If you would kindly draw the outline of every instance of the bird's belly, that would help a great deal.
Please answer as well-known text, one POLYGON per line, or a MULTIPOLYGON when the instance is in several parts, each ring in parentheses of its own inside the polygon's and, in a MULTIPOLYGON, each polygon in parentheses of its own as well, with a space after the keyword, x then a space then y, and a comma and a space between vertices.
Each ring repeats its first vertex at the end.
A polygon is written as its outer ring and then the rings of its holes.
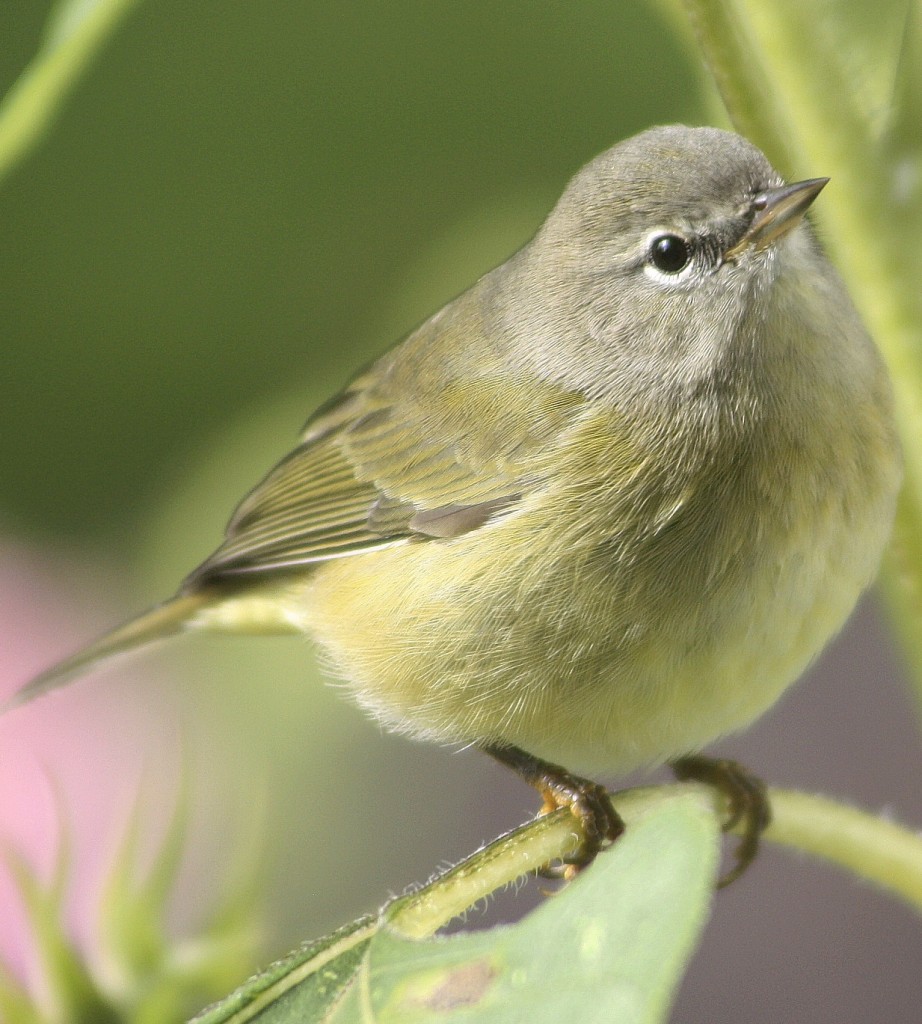
POLYGON ((314 632, 360 703, 392 729, 445 741, 510 743, 575 770, 615 773, 678 756, 749 723, 775 701, 842 624, 873 575, 889 529, 892 492, 881 487, 879 501, 864 496, 856 507, 835 493, 816 503, 795 527, 767 516, 734 524, 731 544, 722 518, 716 527, 662 546, 662 568, 656 568, 656 552, 639 559, 582 556, 549 530, 544 535, 526 516, 506 518, 456 542, 408 544, 322 566, 305 591, 292 596, 292 615, 314 632))

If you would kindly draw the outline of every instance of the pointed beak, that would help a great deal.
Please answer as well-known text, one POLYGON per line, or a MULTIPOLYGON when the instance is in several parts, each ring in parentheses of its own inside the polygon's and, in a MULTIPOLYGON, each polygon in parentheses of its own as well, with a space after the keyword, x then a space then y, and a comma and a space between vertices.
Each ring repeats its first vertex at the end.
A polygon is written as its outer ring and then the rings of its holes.
POLYGON ((828 182, 829 178, 814 178, 766 190, 755 197, 752 202, 754 216, 751 224, 740 240, 723 255, 725 259, 732 260, 747 248, 761 249, 791 231, 801 220, 804 214, 828 182))

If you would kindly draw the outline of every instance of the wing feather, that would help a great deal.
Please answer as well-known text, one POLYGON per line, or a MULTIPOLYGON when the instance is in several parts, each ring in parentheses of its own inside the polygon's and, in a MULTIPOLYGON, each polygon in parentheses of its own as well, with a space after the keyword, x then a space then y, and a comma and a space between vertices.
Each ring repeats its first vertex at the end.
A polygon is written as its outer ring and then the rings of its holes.
POLYGON ((375 425, 358 422, 354 431, 348 421, 318 431, 280 462, 242 501, 229 523, 224 544, 187 578, 187 590, 223 576, 296 567, 405 542, 410 538, 427 539, 460 536, 513 506, 519 490, 516 480, 508 474, 477 471, 460 463, 454 450, 425 441, 412 423, 397 427, 382 414, 375 425))
POLYGON ((187 591, 222 576, 296 567, 405 542, 457 538, 514 509, 530 488, 541 485, 534 475, 535 457, 554 445, 583 402, 583 397, 532 377, 524 381, 512 378, 497 348, 476 349, 469 344, 470 332, 478 328, 471 291, 421 327, 412 337, 364 372, 308 420, 300 444, 243 499, 230 521, 224 542, 186 581, 187 591))

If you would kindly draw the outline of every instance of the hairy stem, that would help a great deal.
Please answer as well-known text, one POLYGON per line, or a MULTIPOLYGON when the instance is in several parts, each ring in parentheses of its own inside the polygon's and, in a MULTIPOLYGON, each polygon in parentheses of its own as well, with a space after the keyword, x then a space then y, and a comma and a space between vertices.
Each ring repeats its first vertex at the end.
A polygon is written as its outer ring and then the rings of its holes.
MULTIPOLYGON (((773 788, 768 792, 774 818, 764 838, 829 862, 896 895, 922 913, 922 837, 892 822, 822 797, 773 788)), ((535 820, 494 841, 419 891, 392 903, 387 916, 392 927, 408 937, 424 939, 500 887, 511 884, 542 865, 572 853, 579 844, 578 820, 565 808, 535 820)), ((687 797, 690 789, 722 819, 725 812, 721 795, 699 782, 635 789, 613 795, 613 804, 628 827, 670 802, 687 797)))

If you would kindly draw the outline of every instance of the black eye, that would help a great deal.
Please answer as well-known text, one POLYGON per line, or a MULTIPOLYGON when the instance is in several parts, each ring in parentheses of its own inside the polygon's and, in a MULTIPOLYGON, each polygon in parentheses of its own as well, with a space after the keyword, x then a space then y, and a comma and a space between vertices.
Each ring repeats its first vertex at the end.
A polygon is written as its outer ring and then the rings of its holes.
POLYGON ((669 274, 675 274, 681 271, 688 263, 691 257, 690 247, 683 237, 672 234, 667 234, 654 237, 650 247, 650 261, 659 271, 669 274))

